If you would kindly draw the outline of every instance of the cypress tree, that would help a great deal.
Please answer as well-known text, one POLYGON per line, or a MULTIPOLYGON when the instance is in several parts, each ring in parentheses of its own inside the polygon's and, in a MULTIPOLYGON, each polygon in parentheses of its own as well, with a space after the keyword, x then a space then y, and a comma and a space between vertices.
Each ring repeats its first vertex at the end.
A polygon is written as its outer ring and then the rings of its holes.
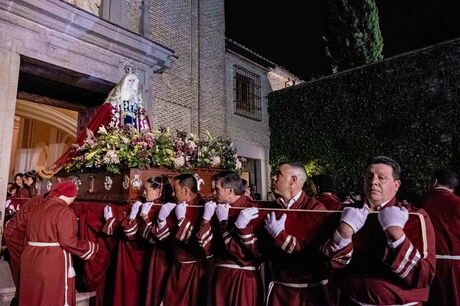
POLYGON ((328 10, 325 31, 323 38, 326 42, 326 53, 330 59, 333 73, 381 60, 383 57, 383 41, 379 25, 378 9, 375 0, 328 0, 328 10))

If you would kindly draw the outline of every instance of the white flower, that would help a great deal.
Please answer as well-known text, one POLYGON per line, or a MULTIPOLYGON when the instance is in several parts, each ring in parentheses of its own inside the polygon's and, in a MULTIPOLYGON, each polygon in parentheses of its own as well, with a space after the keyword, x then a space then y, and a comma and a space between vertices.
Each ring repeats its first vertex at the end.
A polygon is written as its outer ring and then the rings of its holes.
POLYGON ((101 125, 98 130, 98 134, 107 134, 107 132, 106 128, 102 125, 101 125))
POLYGON ((221 162, 221 160, 219 156, 214 156, 212 157, 211 158, 211 166, 219 166, 221 162))
POLYGON ((195 142, 193 141, 189 141, 188 143, 188 147, 193 150, 195 150, 195 149, 197 146, 195 142))
POLYGON ((103 159, 103 162, 106 164, 119 164, 120 162, 119 158, 116 152, 117 151, 112 150, 108 150, 103 159))
POLYGON ((185 160, 184 156, 180 155, 182 156, 176 157, 174 160, 174 164, 175 162, 176 167, 180 167, 184 166, 185 162, 185 160))

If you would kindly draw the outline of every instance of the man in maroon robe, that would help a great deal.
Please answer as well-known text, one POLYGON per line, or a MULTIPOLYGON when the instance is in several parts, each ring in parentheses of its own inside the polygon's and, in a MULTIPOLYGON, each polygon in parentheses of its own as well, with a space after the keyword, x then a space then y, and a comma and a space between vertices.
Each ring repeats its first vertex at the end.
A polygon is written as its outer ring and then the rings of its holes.
MULTIPOLYGON (((277 220, 274 211, 265 219, 265 227, 272 239, 271 246, 266 251, 271 272, 267 304, 276 306, 289 305, 299 305, 303 306, 318 305, 333 305, 333 300, 330 292, 328 275, 329 271, 325 262, 321 262, 321 257, 317 247, 304 245, 300 239, 288 233, 285 229, 286 213, 277 220)), ((308 197, 302 188, 307 178, 304 167, 297 163, 281 163, 276 174, 275 187, 275 192, 281 196, 279 200, 272 205, 276 207, 286 209, 319 210, 326 210, 325 205, 313 198, 308 197)))
POLYGON ((48 197, 41 205, 37 205, 29 215, 26 234, 27 244, 22 253, 21 257, 19 305, 31 305, 56 306, 67 305, 71 306, 76 304, 75 283, 75 272, 73 267, 71 254, 78 256, 84 260, 90 260, 97 254, 98 245, 89 241, 79 240, 77 236, 78 228, 76 217, 73 211, 69 206, 75 199, 77 194, 77 186, 72 182, 66 181, 57 184, 48 197))
POLYGON ((460 197, 454 194, 454 190, 458 185, 458 176, 450 170, 441 169, 434 172, 432 179, 432 190, 423 196, 420 203, 420 207, 426 210, 433 224, 436 238, 436 267, 437 273, 430 288, 429 305, 438 306, 460 306, 460 197))
MULTIPOLYGON (((211 266, 211 254, 206 254, 200 246, 196 234, 200 227, 201 221, 199 218, 194 223, 186 213, 188 205, 203 206, 204 202, 198 192, 196 178, 191 174, 182 174, 174 177, 174 192, 176 199, 179 204, 175 206, 175 213, 177 221, 172 239, 174 254, 174 259, 170 273, 167 282, 165 296, 163 302, 165 306, 201 306, 206 304, 208 276, 211 266)), ((157 233, 161 237, 161 231, 157 233)))
POLYGON ((406 202, 397 200, 396 195, 401 183, 400 179, 401 169, 399 164, 391 158, 384 156, 377 156, 368 163, 364 179, 365 202, 358 205, 344 208, 341 216, 340 223, 332 237, 322 248, 323 253, 330 258, 331 265, 335 268, 342 268, 349 266, 343 272, 343 294, 341 298, 354 305, 420 305, 428 300, 429 287, 434 277, 436 264, 434 232, 432 224, 428 215, 423 209, 417 209, 406 202), (352 237, 363 227, 367 219, 369 212, 378 212, 378 219, 386 240, 383 251, 381 262, 367 254, 355 254, 359 256, 352 261, 353 249, 352 237), (427 250, 418 250, 404 232, 404 226, 408 219, 408 212, 417 212, 423 216, 426 229, 427 250))
MULTIPOLYGON (((243 183, 238 174, 230 173, 218 179, 216 185, 217 199, 219 203, 227 203, 218 205, 215 212, 219 223, 219 235, 214 237, 216 264, 211 282, 210 295, 208 305, 220 306, 243 305, 250 306, 263 305, 263 288, 261 275, 259 270, 260 260, 260 254, 258 250, 257 238, 252 227, 247 225, 258 216, 257 204, 246 197, 243 183), (243 208, 234 222, 229 222, 228 216, 230 207, 239 207, 243 208)), ((211 222, 206 222, 199 231, 198 236, 204 249, 209 247, 209 237, 212 231, 211 222)))

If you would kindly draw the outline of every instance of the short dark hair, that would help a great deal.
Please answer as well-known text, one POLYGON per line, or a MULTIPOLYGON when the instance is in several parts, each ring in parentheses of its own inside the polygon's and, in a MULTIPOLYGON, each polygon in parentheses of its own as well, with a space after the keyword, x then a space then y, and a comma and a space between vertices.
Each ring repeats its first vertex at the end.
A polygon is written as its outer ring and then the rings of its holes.
POLYGON ((174 201, 173 200, 173 192, 172 187, 167 176, 163 175, 162 176, 152 177, 148 178, 147 181, 153 189, 161 188, 160 200, 165 203, 174 201))
POLYGON ((395 180, 399 180, 401 175, 401 167, 398 162, 397 162, 393 159, 389 157, 381 155, 382 156, 377 156, 370 159, 366 166, 366 170, 370 165, 375 164, 383 164, 387 165, 391 167, 393 171, 393 177, 395 180))
POLYGON ((335 184, 334 180, 332 176, 327 174, 318 174, 320 175, 315 175, 311 177, 311 179, 316 188, 318 192, 318 193, 329 192, 335 192, 335 184))
POLYGON ((197 181, 195 177, 192 174, 188 173, 183 173, 185 174, 181 174, 174 177, 174 181, 178 182, 181 187, 187 187, 194 193, 198 193, 197 181))
POLYGON ((235 195, 242 195, 245 193, 245 189, 246 189, 244 185, 241 177, 236 173, 230 173, 219 179, 223 188, 230 188, 234 190, 235 195))
POLYGON ((432 181, 437 180, 437 184, 444 186, 445 186, 451 189, 455 189, 458 185, 459 184, 458 177, 456 173, 448 169, 438 169, 433 173, 432 177, 432 181))

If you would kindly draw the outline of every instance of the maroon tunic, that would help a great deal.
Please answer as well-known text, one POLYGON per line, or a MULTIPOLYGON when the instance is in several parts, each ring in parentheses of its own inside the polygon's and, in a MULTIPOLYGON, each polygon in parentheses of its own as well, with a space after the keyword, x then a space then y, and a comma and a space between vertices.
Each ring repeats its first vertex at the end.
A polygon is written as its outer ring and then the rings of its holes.
POLYGON ((50 306, 75 305, 75 281, 71 254, 78 256, 84 260, 92 259, 97 252, 98 247, 95 243, 78 239, 77 235, 78 229, 76 217, 71 208, 62 200, 58 198, 50 198, 33 210, 29 217, 26 236, 29 243, 23 251, 21 258, 21 265, 19 305, 37 305, 50 306))
MULTIPOLYGON (((196 234, 200 227, 201 219, 197 217, 196 221, 192 221, 188 213, 185 218, 179 223, 171 240, 173 245, 174 259, 167 282, 164 300, 164 306, 202 306, 206 305, 208 274, 211 267, 211 255, 205 253, 199 244, 196 234)), ((187 204, 203 206, 205 204, 199 195, 194 201, 187 204)))
POLYGON ((10 256, 10 260, 9 262, 13 280, 16 288, 16 296, 19 292, 20 260, 21 255, 27 243, 26 234, 27 226, 30 214, 35 207, 43 203, 44 199, 40 196, 31 199, 24 203, 14 217, 5 224, 4 239, 6 245, 10 256))
MULTIPOLYGON (((220 306, 245 305, 249 306, 256 305, 262 305, 263 301, 263 288, 261 275, 259 270, 260 260, 260 256, 257 244, 257 238, 253 232, 253 228, 249 226, 241 230, 236 228, 232 222, 221 222, 219 230, 215 230, 220 235, 215 235, 212 242, 215 246, 216 265, 210 285, 210 296, 207 305, 220 306)), ((205 250, 209 250, 210 243, 207 237, 210 232, 212 223, 208 222, 199 230, 198 238, 205 250)), ((257 203, 252 201, 245 196, 241 196, 238 200, 231 204, 232 207, 258 207, 257 203)))
POLYGON ((411 212, 419 213, 423 216, 426 229, 427 250, 425 255, 415 247, 407 236, 401 245, 393 250, 385 245, 385 253, 381 263, 363 253, 352 261, 353 247, 352 243, 335 252, 330 251, 328 241, 322 248, 324 254, 330 258, 331 264, 334 268, 343 268, 348 267, 342 272, 344 296, 357 302, 374 305, 388 305, 424 302, 428 300, 429 287, 434 277, 436 264, 435 253, 435 240, 433 227, 427 213, 422 209, 417 209, 406 202, 400 202, 393 198, 385 207, 398 206, 405 207, 411 212))
POLYGON ((140 297, 142 289, 141 284, 142 274, 144 267, 145 254, 148 246, 144 240, 137 237, 137 233, 141 217, 134 219, 129 219, 129 212, 127 212, 124 219, 120 223, 119 218, 114 217, 108 220, 105 225, 103 231, 109 235, 117 233, 119 240, 117 253, 115 274, 112 305, 129 306, 135 306, 143 304, 144 297, 140 297))
POLYGON ((145 292, 145 306, 159 306, 163 300, 165 293, 166 282, 170 270, 172 253, 170 241, 166 235, 161 241, 152 233, 153 225, 153 220, 155 220, 158 210, 151 209, 148 215, 139 222, 138 234, 144 238, 148 242, 149 246, 146 253, 146 283, 142 285, 145 292))
POLYGON ((341 210, 342 205, 340 200, 335 194, 329 193, 323 193, 317 196, 318 201, 320 201, 325 206, 327 210, 341 210))
MULTIPOLYGON (((331 295, 328 277, 329 270, 326 266, 325 262, 321 260, 318 248, 304 245, 300 239, 287 233, 286 230, 282 230, 277 236, 272 243, 272 247, 265 251, 269 254, 269 259, 271 270, 271 282, 269 286, 268 305, 280 306, 285 305, 300 305, 304 306, 317 305, 332 305, 333 301, 331 295)), ((308 197, 303 191, 299 198, 292 205, 289 209, 316 210, 326 210, 325 206, 318 200, 308 197)))
POLYGON ((428 212, 434 228, 436 239, 436 265, 437 273, 431 286, 430 290, 429 305, 439 305, 460 306, 460 197, 447 190, 437 188, 425 195, 420 202, 420 206, 428 212))

